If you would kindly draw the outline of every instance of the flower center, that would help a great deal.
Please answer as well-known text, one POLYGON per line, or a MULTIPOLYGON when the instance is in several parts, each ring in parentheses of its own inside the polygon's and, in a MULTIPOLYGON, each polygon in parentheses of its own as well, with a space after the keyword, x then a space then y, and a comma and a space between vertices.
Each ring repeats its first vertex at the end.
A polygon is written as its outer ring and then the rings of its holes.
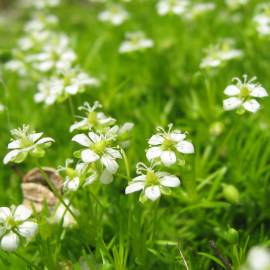
POLYGON ((155 171, 149 170, 148 169, 146 176, 146 184, 150 186, 155 185, 159 183, 159 180, 157 176, 154 172, 155 171))
POLYGON ((174 146, 174 142, 168 138, 164 138, 164 140, 162 144, 162 148, 165 150, 173 150, 174 146))
POLYGON ((6 227, 9 229, 11 229, 16 226, 16 221, 12 218, 14 217, 11 216, 7 217, 6 222, 6 227))
POLYGON ((103 141, 98 142, 93 145, 91 146, 93 147, 91 147, 94 152, 98 154, 102 154, 104 151, 106 147, 106 141, 103 140, 103 141))
POLYGON ((33 141, 27 136, 23 136, 20 140, 21 147, 24 148, 31 146, 33 143, 33 141))
POLYGON ((248 87, 247 86, 243 86, 242 88, 241 86, 240 95, 242 98, 246 98, 250 95, 250 91, 248 87))
POLYGON ((67 177, 68 175, 71 179, 75 177, 77 174, 75 170, 71 168, 67 168, 66 171, 67 177))

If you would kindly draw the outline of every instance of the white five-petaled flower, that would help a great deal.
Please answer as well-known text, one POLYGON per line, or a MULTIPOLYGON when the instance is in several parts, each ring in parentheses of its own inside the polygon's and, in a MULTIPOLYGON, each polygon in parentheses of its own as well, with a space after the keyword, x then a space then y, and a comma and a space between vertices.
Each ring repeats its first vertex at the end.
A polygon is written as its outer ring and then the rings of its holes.
POLYGON ((70 128, 70 132, 74 131, 75 130, 90 130, 93 128, 98 128, 98 129, 102 128, 106 128, 114 124, 116 120, 112 117, 108 117, 102 112, 96 110, 103 107, 102 106, 98 101, 95 101, 92 107, 91 105, 90 107, 89 103, 85 102, 83 106, 79 107, 79 110, 84 111, 85 111, 86 115, 85 117, 80 117, 81 119, 80 121, 73 124, 70 128))
POLYGON ((238 78, 234 78, 233 81, 236 81, 236 84, 232 84, 226 87, 224 91, 225 96, 226 95, 230 97, 223 101, 223 105, 225 110, 231 110, 238 109, 240 113, 246 111, 254 113, 258 111, 260 107, 260 105, 255 98, 262 98, 268 96, 268 94, 264 87, 257 83, 255 83, 256 77, 254 77, 249 81, 247 75, 243 75, 243 82, 238 78))
POLYGON ((110 6, 108 9, 102 12, 98 15, 98 17, 100 21, 109 22, 114 25, 116 25, 116 26, 121 24, 128 19, 129 14, 128 13, 121 5, 115 5, 117 4, 110 6))
POLYGON ((237 49, 234 48, 234 41, 231 39, 225 39, 214 46, 210 46, 206 51, 206 55, 203 59, 200 64, 200 68, 204 69, 215 68, 224 64, 230 60, 234 59, 241 58, 243 54, 241 50, 237 49))
POLYGON ((32 211, 23 205, 19 205, 18 207, 11 206, 10 208, 6 207, 0 207, 0 238, 1 240, 0 245, 3 250, 8 251, 12 251, 16 250, 19 246, 21 238, 26 238, 26 241, 34 236, 36 232, 38 227, 37 223, 29 219, 32 215, 32 211))
POLYGON ((21 128, 15 129, 10 132, 14 138, 8 145, 8 149, 12 150, 4 157, 3 163, 6 164, 10 162, 20 163, 24 161, 29 154, 35 157, 40 157, 44 156, 45 152, 44 148, 49 147, 54 140, 49 137, 41 138, 43 134, 42 132, 38 133, 31 132, 30 127, 25 125, 21 128))
POLYGON ((185 134, 178 130, 172 130, 172 124, 169 125, 169 130, 166 132, 162 127, 157 127, 158 133, 154 135, 149 139, 148 143, 150 147, 146 152, 146 156, 149 161, 160 159, 162 163, 166 166, 170 166, 176 163, 177 159, 177 153, 190 154, 194 153, 194 147, 192 143, 186 140, 186 134, 185 134))
POLYGON ((187 7, 189 6, 189 1, 185 0, 159 0, 159 1, 157 4, 157 10, 159 15, 163 16, 170 13, 178 15, 183 14, 187 11, 187 7))
POLYGON ((80 153, 80 157, 84 163, 88 163, 89 164, 98 162, 104 167, 105 167, 100 177, 100 181, 105 184, 111 183, 113 179, 113 175, 117 172, 119 166, 116 160, 122 158, 120 151, 110 146, 111 142, 114 138, 109 136, 106 134, 97 134, 93 132, 88 132, 88 136, 84 134, 78 134, 73 137, 72 140, 87 148, 82 150, 80 153))
POLYGON ((134 178, 128 185, 125 190, 125 193, 128 194, 139 191, 143 191, 141 195, 141 202, 146 198, 152 201, 156 200, 160 197, 162 193, 167 195, 169 192, 168 188, 172 188, 180 186, 180 182, 179 178, 166 172, 154 171, 155 163, 152 167, 148 167, 142 163, 137 163, 137 172, 138 176, 134 178))
POLYGON ((142 50, 153 47, 154 45, 154 44, 153 40, 150 39, 145 37, 145 34, 142 32, 138 31, 138 32, 127 33, 126 36, 126 40, 123 42, 122 43, 119 49, 119 53, 129 53, 135 51, 142 50))

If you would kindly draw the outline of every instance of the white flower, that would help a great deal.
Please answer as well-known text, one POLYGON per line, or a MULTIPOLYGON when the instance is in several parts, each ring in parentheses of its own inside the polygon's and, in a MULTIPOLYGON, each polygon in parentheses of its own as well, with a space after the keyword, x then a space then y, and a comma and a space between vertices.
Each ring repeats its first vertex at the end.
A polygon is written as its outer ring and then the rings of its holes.
POLYGON ((95 181, 98 177, 98 173, 94 170, 90 168, 89 168, 88 164, 83 163, 79 163, 73 168, 70 166, 73 162, 73 160, 68 159, 64 167, 60 167, 58 171, 63 171, 66 175, 64 184, 63 185, 65 191, 69 191, 72 192, 77 191, 80 186, 84 187, 89 185, 95 181))
POLYGON ((0 245, 3 250, 8 251, 12 251, 16 250, 19 246, 22 237, 27 239, 27 240, 33 237, 36 233, 38 226, 36 222, 30 220, 31 214, 32 216, 32 211, 23 205, 20 205, 17 207, 12 206, 11 208, 5 207, 0 207, 0 237, 1 241, 0 245))
POLYGON ((64 204, 60 203, 59 204, 56 208, 54 215, 52 217, 52 222, 54 223, 58 223, 62 222, 63 227, 66 228, 71 228, 77 225, 77 221, 75 220, 74 215, 78 216, 79 215, 79 211, 72 206, 69 200, 65 198, 64 201, 70 210, 71 211, 69 211, 64 204), (72 214, 69 212, 72 211, 73 215, 72 214))
POLYGON ((126 39, 121 45, 119 49, 119 52, 122 53, 127 53, 131 52, 145 49, 153 47, 154 45, 153 41, 150 39, 146 38, 144 33, 142 32, 135 32, 131 33, 127 33, 126 35, 126 39))
POLYGON ((4 112, 5 108, 5 107, 1 102, 0 104, 0 113, 4 112))
POLYGON ((226 95, 230 97, 223 101, 223 106, 225 110, 231 110, 238 109, 240 113, 246 111, 254 113, 258 111, 260 107, 260 105, 255 98, 262 98, 268 96, 267 91, 260 84, 253 82, 257 79, 254 77, 250 80, 248 80, 247 75, 243 75, 244 80, 242 81, 238 78, 234 78, 233 81, 236 81, 236 84, 232 84, 226 87, 224 91, 225 96, 226 95))
POLYGON ((56 71, 62 71, 70 68, 73 63, 76 59, 76 55, 74 51, 68 47, 68 42, 69 42, 67 37, 63 35, 58 35, 53 37, 55 38, 44 45, 41 52, 27 56, 27 61, 32 64, 34 68, 41 72, 46 72, 56 68, 56 71))
POLYGON ((258 6, 258 10, 256 14, 253 19, 254 22, 256 27, 257 32, 262 36, 269 36, 270 34, 270 4, 262 4, 258 6))
POLYGON ((35 133, 31 131, 29 126, 24 125, 22 128, 12 130, 11 133, 14 138, 8 145, 8 149, 12 149, 4 158, 3 162, 6 164, 10 162, 20 163, 24 161, 29 154, 36 157, 42 157, 45 153, 44 148, 49 147, 54 140, 49 137, 41 138, 44 133, 35 133))
POLYGON ((245 5, 250 1, 248 0, 225 0, 226 4, 230 7, 228 8, 234 9, 238 8, 243 5, 245 5))
POLYGON ((116 25, 116 26, 121 24, 128 19, 129 14, 128 13, 122 6, 118 5, 112 5, 106 10, 102 12, 98 15, 99 20, 106 22, 110 22, 111 24, 116 25))
POLYGON ((70 128, 70 132, 74 131, 75 130, 91 130, 92 128, 96 128, 100 129, 102 128, 106 128, 114 124, 115 123, 115 119, 108 117, 102 112, 97 111, 98 108, 102 108, 102 105, 97 101, 95 101, 92 107, 91 105, 90 107, 89 103, 85 102, 83 106, 79 107, 79 110, 85 111, 86 115, 85 117, 81 117, 80 121, 73 124, 70 128))
POLYGON ((59 5, 60 4, 60 0, 37 0, 39 1, 35 0, 27 0, 27 5, 30 6, 30 5, 36 8, 36 9, 40 9, 40 10, 44 9, 48 7, 55 7, 59 5))
POLYGON ((189 1, 185 0, 159 0, 159 2, 157 4, 157 10, 159 15, 163 16, 167 14, 172 13, 177 15, 184 14, 187 10, 188 4, 189 6, 189 1))
POLYGON ((87 148, 80 151, 80 157, 84 163, 88 163, 89 164, 99 162, 104 168, 104 170, 100 177, 100 181, 105 184, 111 183, 113 179, 112 175, 117 172, 119 166, 116 159, 121 159, 122 157, 119 150, 110 147, 110 142, 113 138, 103 134, 97 134, 93 132, 88 132, 88 136, 84 134, 78 134, 73 137, 72 140, 87 148))
POLYGON ((162 127, 157 128, 158 133, 154 135, 149 139, 148 143, 150 147, 146 152, 146 156, 149 161, 160 159, 162 163, 166 166, 170 166, 176 163, 177 159, 177 153, 190 154, 194 153, 194 147, 192 143, 186 140, 186 135, 178 130, 172 130, 172 124, 170 124, 168 132, 161 128, 162 127))
POLYGON ((210 3, 211 2, 207 3, 195 3, 190 7, 189 11, 184 14, 184 17, 188 19, 193 19, 206 13, 206 12, 214 10, 216 6, 214 3, 210 3))
POLYGON ((251 248, 248 254, 246 264, 239 270, 269 270, 270 268, 270 252, 267 248, 259 246, 254 246, 256 247, 251 248))
POLYGON ((152 201, 156 200, 160 197, 162 193, 164 194, 168 194, 168 188, 172 188, 180 186, 180 182, 179 178, 166 172, 160 172, 154 170, 154 164, 151 168, 142 163, 137 163, 137 172, 138 176, 133 179, 128 185, 125 190, 125 194, 128 194, 142 190, 141 199, 142 201, 146 198, 152 201))
POLYGON ((214 68, 220 66, 230 60, 234 59, 241 58, 243 54, 241 50, 235 49, 234 48, 234 41, 230 39, 224 39, 224 40, 214 46, 209 47, 206 51, 206 55, 205 57, 200 64, 200 68, 205 69, 210 68, 214 68))
POLYGON ((45 15, 42 13, 36 13, 31 20, 26 23, 24 27, 24 31, 29 35, 31 35, 34 33, 40 33, 43 31, 48 29, 49 27, 57 25, 58 21, 58 19, 56 16, 49 14, 51 15, 45 15))

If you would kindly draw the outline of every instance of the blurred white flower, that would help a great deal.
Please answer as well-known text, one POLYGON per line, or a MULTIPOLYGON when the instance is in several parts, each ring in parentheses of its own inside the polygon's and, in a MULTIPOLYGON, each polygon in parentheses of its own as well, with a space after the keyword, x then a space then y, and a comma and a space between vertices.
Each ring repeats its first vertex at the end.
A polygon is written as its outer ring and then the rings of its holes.
POLYGON ((4 112, 5 108, 5 107, 1 102, 0 104, 0 113, 4 112))
POLYGON ((59 5, 60 4, 60 0, 26 0, 27 4, 27 6, 32 6, 36 8, 36 9, 40 9, 40 10, 50 7, 55 7, 59 5))
POLYGON ((170 13, 178 15, 183 14, 186 12, 189 4, 189 1, 187 0, 159 0, 157 4, 157 10, 159 15, 163 16, 170 13))
POLYGON ((24 238, 27 240, 31 239, 37 232, 38 224, 30 219, 32 212, 30 209, 22 205, 17 206, 19 207, 11 206, 10 208, 6 207, 0 207, 0 237, 1 241, 0 245, 3 250, 8 251, 12 251, 16 250, 19 246, 21 239, 24 238))
POLYGON ((128 19, 129 15, 127 11, 120 5, 115 4, 111 6, 106 10, 101 12, 98 16, 99 21, 108 22, 114 25, 120 25, 125 21, 128 19))
POLYGON ((150 39, 145 37, 145 34, 142 32, 134 32, 132 33, 127 33, 126 35, 126 39, 121 45, 119 49, 119 52, 122 53, 127 53, 135 51, 142 50, 153 47, 154 45, 154 44, 153 40, 150 39))
POLYGON ((256 29, 259 35, 264 36, 270 36, 270 4, 262 4, 258 6, 258 10, 256 14, 253 19, 256 27, 256 29))
POLYGON ((237 84, 232 84, 226 87, 224 91, 225 96, 226 95, 230 97, 223 101, 223 105, 225 110, 231 110, 238 109, 239 113, 247 111, 254 113, 258 111, 260 107, 260 105, 255 98, 262 98, 268 96, 267 91, 259 83, 255 83, 256 76, 249 80, 248 79, 247 75, 243 75, 243 82, 238 78, 232 78, 237 84))
POLYGON ((76 59, 76 55, 74 51, 68 47, 69 41, 66 35, 58 35, 47 43, 44 46, 40 52, 36 54, 32 54, 27 56, 26 60, 32 64, 34 68, 41 72, 45 72, 50 71, 54 69, 57 71, 62 71, 70 68, 73 63, 76 59))
POLYGON ((224 40, 220 42, 214 46, 210 46, 206 51, 206 55, 204 59, 202 60, 200 64, 200 68, 205 69, 211 68, 215 68, 224 64, 230 60, 234 59, 241 58, 243 54, 242 51, 234 48, 234 41, 231 39, 224 39, 224 40))
POLYGON ((158 199, 162 194, 168 194, 169 192, 168 188, 174 188, 179 186, 180 182, 179 178, 166 172, 155 171, 154 169, 155 165, 148 167, 142 163, 137 163, 137 172, 138 176, 134 178, 129 183, 125 190, 125 193, 128 194, 142 190, 140 201, 144 201, 145 198, 154 201, 158 199))
POLYGON ((38 91, 35 95, 34 98, 36 102, 43 102, 47 105, 51 105, 57 101, 63 101, 71 95, 76 95, 76 94, 84 92, 87 86, 98 86, 99 82, 96 78, 92 77, 84 72, 79 70, 77 67, 73 69, 67 69, 60 72, 55 76, 48 79, 42 80, 38 85, 38 91))
POLYGON ((73 124, 70 128, 70 132, 74 131, 75 130, 90 130, 93 128, 99 129, 100 130, 108 127, 114 124, 116 120, 114 118, 108 117, 102 112, 96 110, 103 107, 102 106, 98 101, 95 101, 92 107, 91 105, 90 107, 89 103, 85 102, 83 106, 79 107, 79 110, 83 111, 86 113, 85 117, 80 117, 81 119, 80 121, 73 124))
POLYGON ((215 9, 216 7, 217 6, 213 3, 209 2, 210 3, 195 3, 191 5, 188 11, 184 15, 185 18, 189 19, 193 19, 202 15, 206 13, 215 9))
POLYGON ((10 132, 14 138, 8 145, 8 149, 12 149, 4 158, 3 162, 6 164, 10 162, 20 163, 24 161, 29 154, 35 157, 40 157, 44 156, 45 152, 44 148, 46 148, 50 146, 54 140, 49 137, 41 138, 44 133, 37 133, 31 132, 30 127, 24 124, 22 128, 15 129, 10 132))
POLYGON ((267 248, 258 246, 251 248, 249 252, 248 253, 246 264, 242 267, 241 266, 240 270, 269 270, 270 268, 270 252, 267 248))
POLYGON ((146 156, 149 161, 160 159, 162 163, 166 166, 170 166, 176 163, 177 159, 177 154, 179 153, 186 154, 190 154, 194 153, 194 147, 192 143, 186 140, 186 134, 185 134, 178 130, 172 130, 172 124, 170 124, 167 132, 162 127, 157 127, 158 133, 154 135, 149 139, 148 143, 150 147, 146 152, 146 156))
POLYGON ((234 9, 236 9, 240 7, 241 6, 245 5, 250 1, 248 0, 225 0, 225 1, 229 8, 234 9))
POLYGON ((114 138, 105 134, 97 134, 93 132, 88 132, 88 136, 84 134, 76 134, 71 140, 87 148, 80 151, 80 157, 84 163, 90 164, 98 162, 104 169, 100 177, 100 181, 104 184, 110 184, 113 180, 113 176, 117 171, 119 166, 116 160, 122 158, 120 151, 110 146, 111 142, 114 138))
POLYGON ((77 221, 75 220, 74 215, 78 216, 79 215, 79 211, 72 206, 70 202, 66 197, 64 200, 64 201, 70 210, 70 211, 69 211, 64 204, 60 203, 59 204, 56 208, 54 213, 52 217, 52 222, 55 223, 62 223, 63 227, 66 228, 71 228, 77 225, 77 221), (72 210, 73 216, 70 212, 72 210))

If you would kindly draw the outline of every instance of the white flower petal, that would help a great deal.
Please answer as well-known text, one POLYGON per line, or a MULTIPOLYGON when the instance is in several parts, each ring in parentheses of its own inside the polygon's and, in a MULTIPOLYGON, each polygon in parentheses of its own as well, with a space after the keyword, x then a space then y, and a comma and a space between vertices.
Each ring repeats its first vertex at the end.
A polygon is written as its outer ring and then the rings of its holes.
POLYGON ((258 111, 260 107, 260 105, 255 99, 251 99, 251 100, 244 102, 243 106, 246 110, 251 112, 254 113, 258 111))
POLYGON ((137 176, 131 180, 135 181, 145 181, 146 179, 146 175, 140 175, 138 176, 137 176))
POLYGON ((72 191, 76 191, 78 189, 80 182, 80 181, 79 177, 76 177, 72 179, 68 179, 64 184, 64 187, 68 190, 72 191))
POLYGON ((160 157, 160 156, 162 152, 161 148, 157 146, 153 147, 151 147, 151 148, 147 150, 146 155, 147 159, 150 161, 156 158, 160 157))
POLYGON ((239 94, 240 92, 239 86, 238 88, 236 85, 230 85, 226 87, 224 91, 224 94, 228 96, 235 96, 239 94))
POLYGON ((241 99, 240 99, 236 97, 230 97, 232 98, 225 99, 223 102, 223 106, 225 110, 233 110, 239 107, 240 107, 240 106, 242 103, 241 99))
POLYGON ((91 140, 93 143, 97 143, 97 142, 101 141, 101 140, 100 136, 99 136, 93 132, 89 132, 88 135, 91 140))
POLYGON ((120 158, 118 159, 122 158, 121 153, 119 151, 112 148, 106 148, 106 152, 111 156, 114 158, 120 158))
POLYGON ((113 174, 117 171, 119 166, 115 160, 111 156, 104 154, 101 159, 102 164, 104 165, 109 172, 113 174))
POLYGON ((91 142, 89 138, 84 134, 79 134, 75 135, 72 139, 72 141, 79 143, 81 145, 86 146, 84 147, 89 147, 91 144, 91 142))
POLYGON ((145 195, 149 200, 153 201, 157 200, 160 196, 161 195, 159 186, 149 186, 151 187, 147 187, 145 190, 145 195))
POLYGON ((11 142, 8 144, 8 149, 13 149, 20 148, 20 140, 15 140, 11 142))
POLYGON ((41 136, 44 134, 41 132, 39 133, 30 134, 29 137, 33 142, 37 141, 40 137, 41 139, 41 136))
POLYGON ((11 212, 9 208, 7 207, 0 207, 0 221, 1 223, 5 221, 7 217, 11 216, 11 212))
POLYGON ((161 135, 155 134, 157 135, 153 135, 148 141, 149 144, 152 145, 159 145, 163 143, 164 139, 161 135))
POLYGON ((17 249, 19 245, 19 238, 15 233, 11 232, 2 237, 0 244, 2 249, 6 251, 13 251, 17 249))
POLYGON ((81 153, 81 157, 83 161, 83 162, 90 163, 95 161, 99 159, 99 156, 94 152, 89 149, 85 149, 87 150, 83 150, 81 153))
POLYGON ((14 160, 21 152, 20 150, 13 150, 9 152, 8 152, 6 156, 4 158, 3 163, 5 164, 9 163, 9 162, 14 160))
POLYGON ((136 192, 143 189, 144 187, 144 182, 140 181, 131 181, 133 182, 129 183, 125 190, 125 194, 129 194, 135 192, 136 192))
POLYGON ((164 151, 162 152, 160 157, 162 162, 165 166, 169 166, 173 165, 176 161, 176 156, 174 152, 172 151, 164 151))
POLYGON ((35 235, 37 231, 38 225, 37 223, 29 221, 27 221, 18 226, 18 231, 20 235, 26 238, 30 238, 34 236, 35 235))
POLYGON ((168 175, 163 177, 162 178, 160 181, 161 185, 168 187, 178 187, 180 185, 180 181, 178 177, 172 175, 168 175))
POLYGON ((16 209, 14 213, 14 220, 17 221, 24 221, 28 219, 32 214, 32 210, 28 208, 23 205, 19 205, 16 209))
POLYGON ((259 98, 268 96, 268 94, 266 90, 266 89, 261 86, 256 86, 258 87, 254 87, 251 92, 250 95, 254 97, 259 97, 259 98))
POLYGON ((179 142, 185 139, 186 137, 186 135, 180 132, 179 132, 173 131, 175 132, 171 132, 169 135, 170 140, 174 141, 175 142, 179 142))
POLYGON ((43 138, 37 141, 36 143, 37 145, 44 144, 50 142, 54 142, 54 139, 53 139, 49 137, 44 137, 46 138, 43 138))
POLYGON ((109 171, 105 169, 101 175, 100 178, 100 182, 103 184, 110 184, 113 180, 113 174, 109 171))
POLYGON ((194 147, 192 143, 187 141, 182 141, 178 143, 176 147, 179 152, 186 154, 190 154, 194 153, 194 147))

